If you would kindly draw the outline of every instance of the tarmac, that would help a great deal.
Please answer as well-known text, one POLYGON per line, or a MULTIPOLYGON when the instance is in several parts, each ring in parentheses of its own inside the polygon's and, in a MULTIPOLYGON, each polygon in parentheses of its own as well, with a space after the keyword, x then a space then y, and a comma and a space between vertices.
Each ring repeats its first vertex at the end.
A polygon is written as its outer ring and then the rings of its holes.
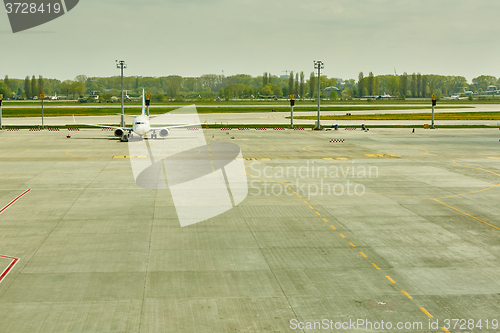
MULTIPOLYGON (((202 222, 181 229, 169 190, 145 190, 136 186, 129 158, 113 158, 128 155, 128 145, 115 139, 111 132, 92 129, 54 132, 0 131, 0 276, 0 332, 439 332, 497 332, 500 324, 500 209, 497 202, 500 194, 500 132, 496 129, 416 129, 372 129, 367 132, 356 130, 323 131, 301 130, 236 131, 204 130, 207 142, 231 142, 239 145, 245 161, 249 192, 245 200, 231 210, 202 222)), ((166 140, 176 141, 174 132, 166 140)))

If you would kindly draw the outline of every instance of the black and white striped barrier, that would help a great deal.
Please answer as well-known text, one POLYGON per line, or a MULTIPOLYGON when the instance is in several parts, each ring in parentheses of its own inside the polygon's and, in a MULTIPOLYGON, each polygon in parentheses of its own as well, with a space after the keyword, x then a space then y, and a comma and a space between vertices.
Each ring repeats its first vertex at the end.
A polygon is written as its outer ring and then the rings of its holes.
POLYGON ((354 127, 346 127, 345 130, 356 130, 356 128, 354 127))
POLYGON ((294 128, 294 130, 306 130, 303 128, 294 128))
POLYGON ((8 128, 7 131, 19 131, 19 128, 8 128))
POLYGON ((79 131, 79 128, 68 128, 68 131, 79 131))
POLYGON ((238 130, 249 130, 249 128, 238 128, 238 130))
POLYGON ((285 128, 274 128, 274 130, 285 130, 285 128))
POLYGON ((329 143, 330 142, 331 143, 335 143, 339 142, 341 143, 345 142, 345 139, 330 139, 329 143))

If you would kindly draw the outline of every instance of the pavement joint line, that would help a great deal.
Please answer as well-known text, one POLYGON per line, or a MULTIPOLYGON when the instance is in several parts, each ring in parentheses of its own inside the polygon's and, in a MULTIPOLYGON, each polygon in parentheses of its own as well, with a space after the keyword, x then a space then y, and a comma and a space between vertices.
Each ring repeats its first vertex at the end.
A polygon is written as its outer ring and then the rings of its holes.
POLYGON ((410 299, 412 299, 412 298, 405 290, 401 290, 402 293, 410 299))
MULTIPOLYGON (((480 221, 496 228, 500 230, 500 228, 498 228, 488 223, 474 217, 453 207, 449 206, 449 207, 454 209, 464 214, 474 218, 480 221)), ((408 299, 412 299, 412 298, 406 291, 402 290, 401 291, 408 299)), ((427 315, 430 317, 433 317, 425 309, 421 307, 420 309, 427 315)), ((435 198, 419 198, 422 199, 434 200, 448 206, 435 198)), ((396 283, 393 279, 388 276, 385 276, 390 282, 394 284, 396 283)), ((374 263, 371 264, 378 270, 380 270, 380 268, 374 263)), ((294 191, 291 191, 295 194, 301 199, 302 199, 302 197, 294 191)), ((363 252, 359 252, 363 257, 367 258, 367 257, 363 252)), ((350 245, 355 248, 356 246, 351 242, 349 242, 350 245)), ((346 238, 342 233, 338 233, 341 237, 346 238)), ((288 184, 284 184, 284 186, 291 190, 287 185, 288 184)), ((306 204, 308 204, 308 202, 304 200, 302 201, 306 204)), ((331 226, 335 231, 336 229, 332 224, 331 226)), ((320 216, 320 213, 316 211, 316 214, 320 216)), ((324 218, 322 219, 326 222, 329 222, 324 218)), ((309 205, 309 208, 314 209, 313 207, 309 205)), ((380 194, 376 193, 379 195, 383 195, 384 194, 380 194)), ((414 198, 418 198, 416 197, 411 197, 414 198)), ((500 185, 499 183, 497 186, 500 185)), ((306 148, 308 147, 303 147, 306 148)))
POLYGON ((430 318, 434 317, 424 308, 422 307, 419 308, 423 311, 421 312, 423 312, 430 318))
POLYGON ((443 202, 437 199, 433 199, 433 200, 442 204, 450 208, 463 214, 479 221, 483 223, 496 229, 500 230, 500 228, 485 221, 475 217, 454 207, 443 202))
MULTIPOLYGON (((381 193, 377 193, 367 192, 364 194, 376 195, 390 197, 409 198, 427 200, 432 200, 443 199, 461 196, 477 193, 495 188, 500 186, 500 183, 495 185, 482 189, 453 195, 435 198, 411 196, 395 195, 381 193)), ((473 167, 459 164, 455 162, 457 160, 453 160, 453 164, 449 163, 437 162, 427 162, 429 163, 449 165, 457 165, 461 167, 474 169, 490 173, 500 177, 500 174, 494 172, 486 169, 473 167)))

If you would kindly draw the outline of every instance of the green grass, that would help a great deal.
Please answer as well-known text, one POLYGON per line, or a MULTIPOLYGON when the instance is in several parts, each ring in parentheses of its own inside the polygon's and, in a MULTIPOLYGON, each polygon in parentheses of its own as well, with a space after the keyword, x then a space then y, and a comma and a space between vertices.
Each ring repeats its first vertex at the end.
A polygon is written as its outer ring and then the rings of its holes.
MULTIPOLYGON (((107 107, 97 108, 88 108, 83 106, 76 108, 44 108, 44 116, 50 117, 59 116, 88 116, 93 115, 97 116, 104 115, 114 115, 121 112, 120 108, 111 108, 107 107)), ((241 113, 264 112, 270 112, 274 109, 278 112, 290 112, 290 106, 279 107, 236 107, 235 108, 227 107, 222 108, 218 107, 197 107, 198 113, 241 113)), ((4 107, 2 109, 3 117, 37 117, 41 116, 41 108, 14 108, 4 107)), ((405 107, 391 106, 374 106, 367 109, 378 111, 391 110, 414 110, 431 109, 431 106, 409 106, 405 107)), ((320 109, 326 111, 352 112, 359 111, 366 111, 367 108, 361 108, 354 106, 341 107, 325 106, 320 109)), ((177 109, 173 107, 153 107, 149 110, 151 114, 161 114, 177 109)), ((140 106, 136 108, 129 108, 125 109, 125 114, 140 114, 140 106)), ((316 107, 299 107, 294 107, 294 111, 317 111, 316 107)), ((462 109, 463 108, 474 108, 469 106, 453 106, 452 108, 462 109)), ((442 108, 449 108, 451 107, 437 107, 437 109, 442 108)))
MULTIPOLYGON (((366 115, 356 115, 356 114, 349 116, 341 115, 337 116, 335 115, 321 116, 322 120, 431 120, 431 113, 409 113, 407 114, 396 114, 366 115)), ((464 112, 456 113, 435 113, 435 120, 500 120, 500 112, 464 112)), ((313 116, 299 116, 294 119, 318 119, 313 116)))

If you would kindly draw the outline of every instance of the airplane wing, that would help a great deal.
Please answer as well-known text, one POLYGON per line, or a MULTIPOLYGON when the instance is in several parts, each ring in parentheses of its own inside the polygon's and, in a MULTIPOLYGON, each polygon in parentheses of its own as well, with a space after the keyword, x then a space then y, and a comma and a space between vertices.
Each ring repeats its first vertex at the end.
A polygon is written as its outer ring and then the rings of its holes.
POLYGON ((125 130, 133 130, 133 128, 129 127, 125 127, 109 126, 93 124, 89 124, 77 123, 74 115, 73 114, 74 123, 78 125, 91 126, 93 127, 106 128, 120 129, 125 130))
POLYGON ((198 123, 194 124, 190 124, 178 125, 169 126, 155 127, 151 127, 152 131, 154 128, 154 130, 163 129, 180 128, 194 126, 203 125, 203 123, 198 123))

